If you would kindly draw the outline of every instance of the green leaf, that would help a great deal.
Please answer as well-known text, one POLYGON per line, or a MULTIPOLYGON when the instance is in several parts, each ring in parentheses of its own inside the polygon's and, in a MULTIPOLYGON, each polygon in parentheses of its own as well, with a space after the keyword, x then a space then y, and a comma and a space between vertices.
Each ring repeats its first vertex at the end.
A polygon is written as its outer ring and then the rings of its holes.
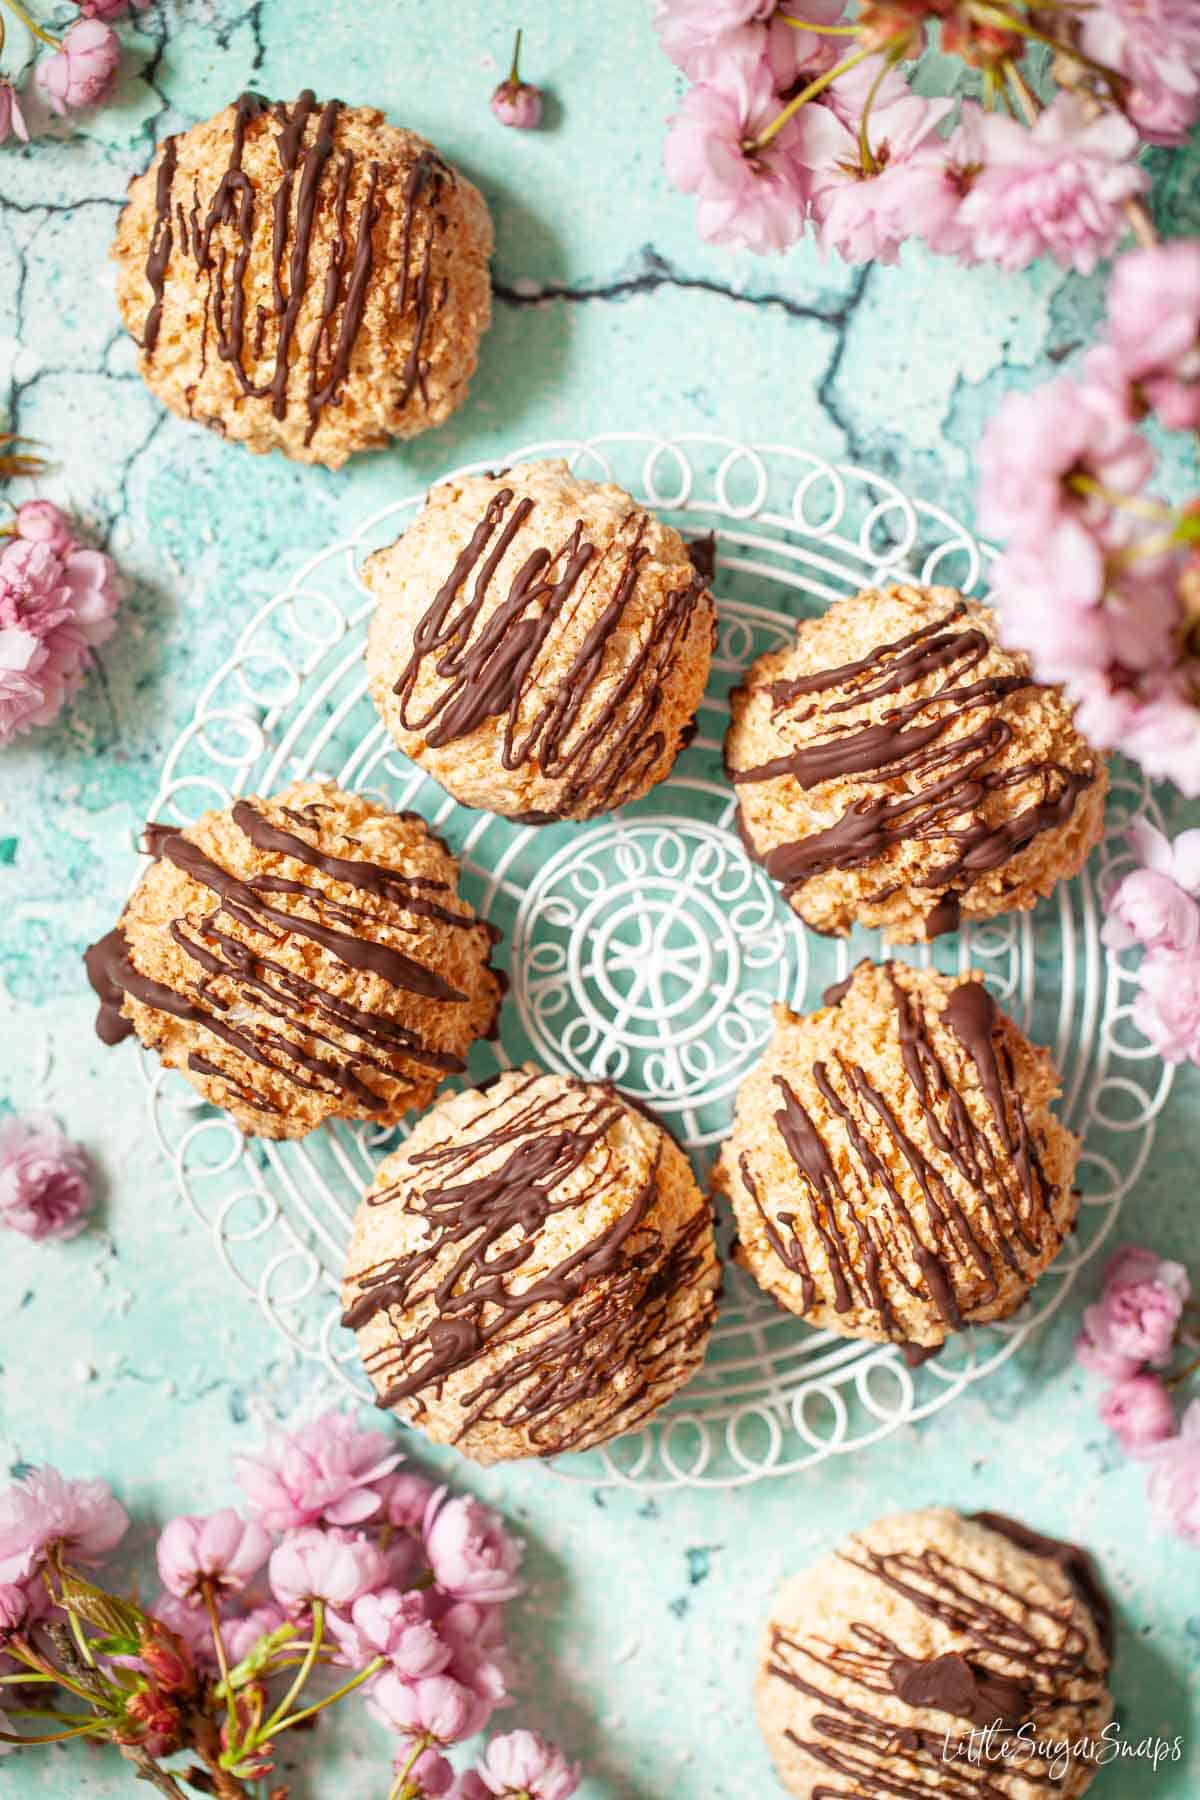
POLYGON ((1178 520, 1172 533, 1172 541, 1182 544, 1200 543, 1200 512, 1189 511, 1182 514, 1178 520))
POLYGON ((123 1638, 138 1638, 146 1622, 146 1615, 135 1605, 109 1594, 72 1572, 61 1571, 59 1599, 64 1608, 94 1628, 106 1634, 123 1638))
POLYGON ((109 1634, 92 1640, 92 1649, 101 1654, 133 1656, 138 1655, 141 1648, 141 1641, 139 1637, 127 1634, 109 1634))
POLYGON ((278 1650, 282 1648, 299 1633, 296 1624, 287 1623, 257 1640, 248 1653, 229 1673, 229 1687, 235 1690, 256 1678, 278 1650))

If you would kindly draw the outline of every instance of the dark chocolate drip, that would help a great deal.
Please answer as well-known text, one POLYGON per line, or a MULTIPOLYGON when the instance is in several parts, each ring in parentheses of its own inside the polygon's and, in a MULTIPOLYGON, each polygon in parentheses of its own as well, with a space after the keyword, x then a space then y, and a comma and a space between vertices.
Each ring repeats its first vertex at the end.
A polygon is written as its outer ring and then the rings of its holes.
MULTIPOLYGON (((896 1697, 916 1710, 938 1712, 1004 1735, 1032 1722, 1035 1738, 1082 1740, 1076 1718, 1103 1694, 1105 1667, 1092 1664, 1087 1637, 1062 1607, 1044 1604, 964 1561, 953 1560, 937 1550, 880 1552, 855 1542, 842 1558, 956 1636, 958 1650, 932 1658, 916 1658, 886 1633, 862 1621, 851 1623, 846 1642, 834 1643, 820 1634, 802 1638, 774 1627, 766 1672, 816 1703, 804 1733, 787 1729, 789 1740, 838 1781, 805 1788, 811 1800, 847 1800, 851 1792, 885 1800, 921 1800, 934 1791, 946 1800, 1005 1800, 1009 1787, 1003 1760, 965 1759, 968 1740, 956 1740, 946 1731, 897 1724, 872 1708, 871 1696, 896 1697), (1067 1690, 1081 1684, 1085 1697, 1073 1700, 1067 1690), (830 1691, 829 1675, 837 1677, 843 1692, 830 1691)), ((1022 1781, 1057 1792, 1061 1775, 1031 1753, 1019 1763, 1022 1781)), ((1027 1549, 1038 1536, 1017 1526, 1004 1533, 1027 1549)), ((978 1521, 996 1528, 986 1513, 978 1521)))
POLYGON ((343 932, 298 912, 285 912, 266 903, 252 884, 224 870, 197 845, 178 832, 164 840, 160 853, 194 880, 218 896, 222 910, 251 931, 274 941, 280 932, 309 938, 350 969, 379 977, 395 987, 429 998, 459 1002, 467 998, 435 971, 404 953, 369 937, 343 932))
POLYGON ((282 1109, 267 1096, 257 1093, 246 1084, 239 1084, 232 1080, 230 1072, 199 1052, 191 1051, 186 1063, 190 1070, 207 1078, 219 1080, 234 1088, 242 1105, 266 1115, 279 1116, 282 1109))
MULTIPOLYGON (((269 948, 291 935, 309 938, 343 967, 382 977, 391 986, 451 1004, 466 999, 433 969, 363 934, 373 915, 340 901, 317 884, 269 874, 244 881, 228 873, 174 827, 152 822, 145 833, 150 854, 168 859, 218 898, 216 909, 205 918, 180 917, 169 925, 170 939, 200 970, 195 987, 184 993, 146 977, 136 966, 120 926, 86 952, 87 974, 100 1000, 96 1031, 104 1042, 115 1045, 133 1030, 120 1011, 125 997, 200 1026, 250 1061, 311 1092, 343 1094, 366 1113, 383 1110, 387 1104, 359 1075, 366 1068, 395 1080, 412 1064, 444 1074, 462 1070, 463 1060, 426 1042, 417 1030, 386 1014, 369 1012, 271 957, 269 948), (293 893, 322 916, 276 908, 263 895, 293 893), (248 944, 221 925, 222 914, 265 944, 248 944), (230 1025, 230 989, 249 1024, 230 1025), (324 922, 333 916, 352 928, 347 933, 324 922)), ((446 883, 324 853, 306 839, 279 828, 245 800, 234 807, 234 821, 257 849, 290 857, 344 885, 366 891, 402 913, 471 929, 476 923, 428 896, 449 892, 446 883)), ((246 1104, 266 1113, 280 1109, 247 1096, 246 1083, 236 1068, 222 1068, 201 1052, 192 1052, 188 1063, 193 1072, 220 1076, 246 1104)), ((288 813, 293 822, 315 830, 320 809, 309 808, 308 815, 288 813)), ((400 928, 400 920, 388 914, 386 924, 400 928)))
POLYGON ((743 1188, 753 1202, 761 1218, 768 1241, 777 1256, 800 1277, 801 1285, 801 1311, 808 1312, 816 1300, 816 1288, 807 1258, 795 1230, 795 1215, 791 1213, 780 1213, 778 1222, 789 1234, 786 1241, 781 1235, 776 1222, 766 1208, 746 1156, 742 1154, 739 1160, 739 1172, 743 1188))
POLYGON ((523 1271, 549 1221, 620 1192, 623 1170, 606 1141, 624 1106, 611 1088, 571 1082, 567 1099, 543 1092, 544 1078, 533 1074, 487 1109, 463 1134, 412 1156, 413 1172, 370 1199, 370 1205, 396 1207, 425 1225, 421 1246, 402 1258, 363 1270, 349 1277, 358 1294, 345 1310, 344 1323, 355 1331, 386 1314, 394 1333, 365 1359, 385 1407, 413 1401, 417 1418, 453 1373, 473 1371, 484 1352, 501 1352, 462 1395, 462 1434, 484 1419, 527 1430, 545 1454, 561 1451, 609 1417, 624 1428, 654 1407, 655 1372, 692 1350, 708 1329, 711 1307, 673 1324, 667 1315, 671 1297, 701 1271, 709 1222, 702 1208, 668 1249, 648 1217, 657 1193, 658 1157, 646 1181, 604 1228, 552 1268, 523 1283, 523 1271), (568 1429, 560 1415, 584 1399, 590 1403, 586 1424, 568 1429), (489 1173, 476 1174, 479 1163, 500 1158, 489 1173), (647 1348, 644 1364, 634 1353, 639 1336, 647 1348))
POLYGON ((688 556, 697 577, 707 587, 711 585, 715 575, 716 563, 716 541, 715 532, 710 531, 700 537, 687 540, 686 547, 688 556))
POLYGON ((402 320, 410 310, 413 316, 412 335, 403 373, 397 411, 403 411, 415 387, 427 403, 428 362, 423 357, 424 336, 432 313, 445 299, 444 285, 435 303, 430 291, 433 252, 437 230, 444 228, 444 217, 437 211, 444 182, 452 178, 450 169, 432 149, 421 152, 406 178, 403 194, 405 217, 400 260, 401 266, 396 288, 396 311, 402 320), (427 190, 429 197, 426 230, 418 268, 414 275, 411 266, 418 207, 427 190))
MULTIPOLYGON (((247 801, 238 801, 233 808, 233 820, 257 849, 291 857, 339 882, 372 894, 376 898, 401 906, 407 913, 458 928, 478 929, 478 922, 468 913, 456 912, 424 896, 430 893, 450 893, 449 884, 436 879, 410 876, 365 859, 343 858, 326 853, 303 838, 277 827, 247 801)), ((293 822, 302 822, 293 814, 293 822)), ((311 827, 314 821, 302 821, 311 827)))
POLYGON ((965 610, 962 602, 943 617, 840 667, 772 684, 769 692, 776 713, 807 697, 845 690, 842 699, 820 701, 820 716, 831 728, 822 739, 755 767, 728 771, 738 786, 788 776, 805 789, 851 775, 907 785, 856 801, 834 823, 797 841, 774 846, 761 860, 790 894, 826 870, 862 868, 905 841, 948 842, 953 853, 918 884, 942 895, 927 924, 929 936, 957 927, 961 897, 980 876, 999 867, 1044 832, 1066 822, 1082 792, 1095 781, 1095 768, 1077 772, 1053 762, 998 767, 997 760, 1013 741, 1013 729, 999 709, 1007 697, 1033 685, 1031 676, 1017 675, 963 679, 988 655, 990 640, 975 626, 956 627, 965 610), (946 679, 932 692, 891 709, 881 721, 858 726, 837 724, 833 716, 900 692, 943 671, 946 679), (988 824, 983 815, 988 796, 1037 780, 1041 793, 1007 818, 988 824), (982 715, 971 730, 952 738, 963 714, 982 715))
POLYGON ((121 1015, 121 1007, 128 988, 121 977, 128 962, 127 947, 123 931, 118 926, 88 948, 84 958, 89 981, 100 1002, 96 1023, 97 1036, 108 1046, 114 1046, 133 1034, 133 1024, 121 1015))
POLYGON ((942 1011, 942 1019, 962 1045, 977 1069, 983 1091, 1005 1149, 1011 1152, 1013 1147, 1008 1121, 1004 1083, 999 1065, 993 1035, 999 1016, 994 999, 980 981, 969 981, 956 988, 942 1011))
POLYGON ((897 1658, 890 1664, 889 1675, 896 1696, 912 1708, 937 1710, 964 1719, 979 1727, 995 1725, 1012 1731, 1029 1713, 1029 1687, 1023 1680, 992 1671, 953 1652, 929 1659, 897 1658))
MULTIPOLYGON (((229 160, 205 214, 196 193, 189 220, 176 204, 177 232, 171 220, 178 151, 175 137, 166 139, 157 177, 156 213, 145 271, 152 298, 143 331, 144 353, 152 358, 159 338, 166 276, 177 247, 207 279, 202 362, 211 324, 219 357, 228 364, 244 396, 269 401, 276 420, 287 417, 293 367, 305 370, 306 443, 311 443, 327 407, 339 405, 364 320, 375 264, 374 231, 382 212, 381 194, 394 171, 375 161, 370 165, 357 218, 351 226, 347 202, 356 159, 349 149, 339 153, 331 196, 325 170, 335 156, 335 136, 342 103, 334 99, 319 109, 313 91, 305 89, 291 107, 245 92, 235 104, 229 160), (280 178, 269 197, 264 199, 242 167, 248 128, 269 112, 279 128, 274 136, 280 178), (271 308, 257 305, 248 342, 246 287, 260 200, 269 206, 271 218, 271 308), (307 350, 297 349, 297 332, 306 297, 317 273, 312 266, 317 218, 328 206, 336 228, 322 277, 320 310, 307 350), (250 371, 269 353, 270 373, 261 380, 250 371), (268 352, 268 327, 274 321, 274 347, 268 352)), ((445 294, 430 295, 433 247, 446 222, 435 202, 453 171, 432 151, 424 151, 405 177, 402 194, 405 216, 400 310, 412 312, 412 336, 401 376, 401 409, 416 385, 427 400, 424 340, 430 318, 445 294), (412 285, 413 305, 407 301, 415 216, 426 191, 430 199, 429 219, 412 285)))
POLYGON ((962 912, 961 901, 958 893, 950 892, 943 896, 928 913, 925 920, 926 940, 931 940, 955 931, 960 927, 962 912))
MULTIPOLYGON (((310 420, 305 442, 311 443, 325 405, 340 403, 341 390, 349 371, 352 354, 362 324, 373 263, 373 230, 381 211, 376 198, 381 174, 378 162, 371 165, 339 330, 325 378, 318 382, 315 358, 339 303, 336 283, 327 279, 318 331, 314 340, 306 402, 310 420)), ((339 185, 339 247, 344 244, 345 191, 352 160, 348 155, 343 162, 343 178, 339 185)))
POLYGON ((163 843, 181 828, 158 821, 147 821, 142 834, 145 853, 156 860, 161 856, 163 843))
POLYGON ((143 327, 142 346, 147 356, 152 356, 159 337, 166 276, 174 243, 172 224, 172 193, 177 164, 177 138, 170 135, 164 142, 156 180, 156 212, 145 269, 146 279, 152 294, 152 302, 143 327))
POLYGON ((1092 1614, 1104 1653, 1111 1658, 1114 1646, 1114 1621, 1111 1603, 1091 1555, 1081 1546, 1043 1534, 1006 1515, 985 1511, 972 1515, 973 1521, 1000 1535, 1027 1552, 1054 1561, 1070 1579, 1079 1597, 1092 1614))
POLYGON ((504 487, 497 492, 414 631, 412 656, 394 685, 401 723, 437 749, 472 733, 489 717, 504 717, 503 766, 511 770, 532 762, 546 777, 564 779, 563 811, 601 812, 658 761, 666 742, 657 722, 666 676, 688 634, 704 586, 697 578, 670 593, 590 718, 585 706, 603 672, 609 643, 625 628, 643 560, 647 514, 630 512, 613 544, 602 554, 584 539, 582 521, 556 553, 539 546, 522 562, 505 597, 484 617, 489 591, 498 567, 534 509, 534 502, 504 487), (548 691, 541 683, 541 653, 586 573, 590 587, 609 555, 622 558, 610 599, 585 634, 569 666, 548 691), (414 716, 414 695, 428 659, 445 685, 426 710, 414 716))
POLYGON ((822 997, 822 1006, 831 1008, 837 1007, 847 995, 853 982, 854 976, 854 970, 837 982, 829 985, 824 991, 822 997))
MULTIPOLYGON (((932 1150, 924 1150, 861 1066, 839 1055, 833 1064, 815 1062, 810 1074, 830 1118, 839 1121, 850 1156, 849 1175, 842 1175, 822 1130, 782 1075, 774 1078, 784 1103, 774 1119, 800 1178, 810 1232, 801 1234, 784 1195, 765 1207, 746 1157, 740 1161, 741 1184, 760 1212, 772 1250, 801 1278, 801 1314, 823 1300, 841 1314, 860 1304, 870 1307, 883 1334, 903 1343, 892 1296, 902 1292, 927 1298, 951 1331, 964 1323, 958 1285, 964 1274, 971 1276, 972 1309, 996 1297, 1000 1262, 1016 1273, 1041 1255, 1045 1230, 1052 1228, 1055 1192, 1046 1178, 1005 1047, 992 1036, 998 1011, 980 983, 966 983, 955 990, 941 1015, 978 1072, 996 1139, 972 1116, 960 1089, 936 1050, 920 1007, 888 964, 901 1056, 932 1150), (933 1152, 947 1161, 977 1199, 990 1227, 985 1244, 956 1194, 954 1184, 933 1152), (800 1240, 813 1234, 823 1246, 828 1279, 818 1280, 800 1240), (922 1198, 917 1215, 897 1179, 899 1165, 907 1167, 922 1198), (870 1201, 882 1192, 889 1202, 882 1214, 870 1201), (911 1260, 921 1274, 917 1287, 906 1271, 911 1260)), ((841 1004, 854 976, 826 992, 826 1005, 841 1004)))
POLYGON ((145 975, 134 966, 124 931, 119 926, 85 954, 89 977, 102 1002, 96 1028, 103 1041, 112 1045, 131 1033, 132 1026, 116 1013, 124 994, 146 1006, 201 1027, 259 1066, 273 1071, 297 1086, 322 1093, 331 1085, 351 1095, 369 1111, 381 1110, 385 1103, 359 1080, 349 1064, 339 1065, 311 1055, 293 1042, 269 1031, 248 1032, 231 1026, 221 1016, 168 986, 145 975), (267 1052, 273 1048, 293 1065, 282 1064, 267 1052), (308 1079, 308 1074, 321 1076, 321 1080, 308 1079))

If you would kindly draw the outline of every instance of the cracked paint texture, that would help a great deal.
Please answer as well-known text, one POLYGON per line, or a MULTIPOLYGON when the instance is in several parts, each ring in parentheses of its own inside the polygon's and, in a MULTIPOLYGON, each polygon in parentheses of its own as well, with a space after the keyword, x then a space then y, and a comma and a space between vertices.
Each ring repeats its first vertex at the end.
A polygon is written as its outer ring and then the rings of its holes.
MULTIPOLYGON (((40 490, 69 506, 109 546, 134 585, 114 640, 82 697, 56 727, 4 753, 0 784, 0 1102, 55 1109, 94 1153, 105 1189, 95 1229, 60 1249, 5 1241, 0 1276, 0 1445, 8 1467, 43 1459, 115 1480, 135 1515, 134 1542, 145 1560, 156 1520, 235 1499, 229 1460, 263 1430, 333 1397, 235 1291, 149 1136, 133 1052, 100 1051, 78 956, 116 915, 164 751, 252 610, 306 557, 397 494, 418 490, 445 468, 547 436, 645 428, 784 440, 867 464, 969 517, 978 434, 1002 392, 1070 367, 1099 317, 1101 286, 1042 265, 1019 276, 956 268, 909 248, 898 269, 851 270, 805 247, 771 262, 717 252, 695 240, 690 202, 661 178, 662 126, 680 87, 649 31, 649 0, 576 0, 572 6, 406 0, 163 0, 126 33, 130 45, 117 104, 0 154, 0 402, 10 426, 51 445, 56 467, 40 490), (467 407, 441 432, 328 473, 249 455, 164 414, 142 386, 114 309, 106 253, 123 190, 160 135, 208 116, 249 84, 286 98, 310 83, 426 133, 484 189, 496 217, 496 316, 467 407), (525 27, 524 69, 553 95, 547 131, 504 132, 486 108, 518 23, 525 27)), ((776 1790, 750 1717, 749 1690, 764 1611, 775 1581, 878 1512, 938 1502, 1024 1513, 1044 1529, 1088 1542, 1106 1567, 1121 1621, 1115 1692, 1127 1735, 1185 1735, 1187 1760, 1158 1770, 1127 1762, 1096 1780, 1097 1800, 1183 1800, 1200 1789, 1200 1560, 1149 1526, 1139 1468, 1116 1457, 1069 1349, 1084 1294, 1019 1356, 950 1410, 862 1454, 792 1478, 720 1495, 588 1491, 530 1467, 465 1472, 448 1456, 428 1459, 504 1511, 529 1542, 518 1721, 546 1729, 588 1765, 585 1800, 766 1800, 776 1790)), ((1200 1077, 1189 1070, 1178 1081, 1143 1179, 1127 1208, 1127 1230, 1200 1268, 1194 1205, 1200 1077)), ((284 1769, 296 1800, 386 1793, 387 1738, 357 1713, 303 1742, 304 1770, 284 1769)), ((112 1757, 72 1748, 0 1759, 0 1800, 126 1793, 130 1776, 112 1757)), ((1153 159, 1162 222, 1200 231, 1200 149, 1153 159)), ((1176 456, 1168 484, 1179 492, 1196 473, 1176 456)), ((14 28, 6 66, 25 52, 14 28)))

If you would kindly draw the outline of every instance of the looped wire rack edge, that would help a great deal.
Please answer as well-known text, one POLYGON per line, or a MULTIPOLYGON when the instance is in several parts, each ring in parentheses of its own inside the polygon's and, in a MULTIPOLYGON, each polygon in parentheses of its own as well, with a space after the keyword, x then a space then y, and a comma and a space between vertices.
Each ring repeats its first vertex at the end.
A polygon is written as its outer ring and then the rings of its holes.
MULTIPOLYGON (((393 502, 307 562, 249 621, 167 757, 152 816, 181 824, 243 792, 269 792, 312 772, 424 814, 460 856, 465 894, 504 931, 499 957, 512 978, 499 1041, 473 1053, 468 1079, 529 1059, 576 1074, 607 1077, 656 1108, 692 1153, 701 1180, 730 1119, 735 1089, 766 1043, 776 1001, 803 1012, 862 955, 881 955, 878 934, 862 931, 835 945, 809 934, 738 844, 720 753, 729 690, 756 656, 789 641, 796 619, 864 586, 905 577, 982 592, 988 552, 959 521, 873 472, 781 444, 747 445, 717 435, 628 433, 526 445, 499 461, 563 455, 584 478, 614 480, 691 536, 715 532, 720 636, 696 736, 665 783, 630 808, 583 826, 523 827, 460 807, 390 744, 367 696, 363 650, 372 601, 358 573, 369 551, 394 540, 423 504, 424 490, 393 502)), ((550 1466, 571 1479, 651 1488, 736 1486, 865 1449, 902 1425, 928 1417, 1009 1359, 1066 1300, 1081 1269, 1111 1239, 1119 1207, 1143 1169, 1173 1076, 1132 1027, 1133 971, 1099 943, 1103 893, 1128 861, 1123 832, 1139 812, 1162 822, 1140 772, 1117 765, 1103 843, 1082 875, 1029 914, 1010 915, 899 955, 948 970, 977 967, 1022 1028, 1051 1049, 1063 1077, 1063 1117, 1083 1138, 1081 1227, 1014 1318, 958 1335, 937 1359, 910 1371, 896 1350, 821 1333, 780 1311, 732 1263, 708 1359, 691 1383, 641 1432, 550 1466)), ((378 1159, 405 1135, 364 1124, 329 1126, 297 1144, 250 1140, 143 1052, 154 1129, 183 1193, 236 1282, 300 1356, 318 1359, 354 1397, 371 1398, 336 1300, 351 1215, 378 1159)))

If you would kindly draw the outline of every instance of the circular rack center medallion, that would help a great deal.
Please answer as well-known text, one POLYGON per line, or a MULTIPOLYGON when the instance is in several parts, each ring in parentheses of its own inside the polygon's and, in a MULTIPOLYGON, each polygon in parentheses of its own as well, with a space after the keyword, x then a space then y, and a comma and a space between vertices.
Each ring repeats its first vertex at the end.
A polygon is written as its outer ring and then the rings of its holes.
POLYGON ((729 831, 679 816, 647 822, 614 822, 562 847, 535 876, 517 916, 511 959, 513 996, 534 1051, 547 1065, 587 1079, 609 1078, 634 1098, 655 1104, 672 1129, 695 1144, 699 1136, 694 1120, 699 1109, 731 1095, 770 1037, 772 1003, 791 1000, 803 991, 803 932, 760 869, 751 864, 729 831))
MULTIPOLYGON (((461 859, 464 893, 504 934, 496 958, 511 980, 498 1042, 472 1053, 470 1079, 525 1061, 615 1084, 660 1116, 691 1154, 702 1181, 730 1123, 736 1088, 769 1039, 774 1005, 807 1011, 860 957, 881 954, 878 934, 861 930, 836 945, 807 932, 739 842, 720 754, 730 691, 756 656, 790 642, 797 620, 860 588, 903 577, 981 591, 985 553, 962 524, 868 471, 784 446, 751 447, 714 437, 623 434, 529 446, 499 460, 565 455, 581 477, 616 481, 691 537, 713 533, 720 631, 697 733, 664 783, 622 812, 584 824, 532 828, 460 807, 391 745, 368 697, 362 648, 373 603, 358 573, 367 554, 395 539, 423 504, 423 491, 395 502, 311 560, 251 619, 168 756, 152 817, 184 824, 206 809, 316 773, 424 815, 461 859)), ((722 1306, 704 1368, 647 1427, 600 1450, 554 1460, 556 1471, 583 1480, 657 1487, 742 1484, 866 1447, 901 1424, 929 1415, 1017 1352, 1113 1231, 1119 1205, 1142 1171, 1172 1075, 1131 1023, 1132 972, 1100 944, 1100 891, 1129 864, 1123 834, 1135 814, 1159 817, 1140 773, 1116 766, 1103 842, 1082 875, 1037 907, 895 954, 951 972, 975 967, 1024 1032, 1049 1048, 1063 1077, 1062 1117, 1085 1140, 1078 1175, 1083 1198, 1078 1231, 1013 1319, 957 1334, 936 1359, 910 1370, 895 1347, 840 1338, 781 1311, 727 1259, 722 1306)), ((379 1159, 405 1135, 364 1124, 327 1126, 298 1142, 251 1141, 144 1053, 154 1125, 181 1187, 235 1278, 301 1356, 316 1358, 360 1399, 371 1396, 337 1299, 352 1215, 379 1159)))

